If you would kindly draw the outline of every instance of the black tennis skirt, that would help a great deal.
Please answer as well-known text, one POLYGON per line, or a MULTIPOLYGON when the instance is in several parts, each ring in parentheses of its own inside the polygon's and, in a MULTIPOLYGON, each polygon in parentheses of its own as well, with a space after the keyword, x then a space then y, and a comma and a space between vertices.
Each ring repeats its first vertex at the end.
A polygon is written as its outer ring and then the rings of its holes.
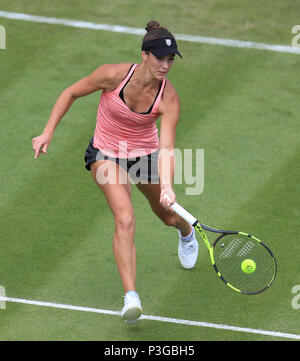
POLYGON ((84 161, 85 159, 85 169, 90 170, 91 163, 101 160, 111 160, 123 167, 127 172, 130 176, 132 181, 135 183, 159 183, 158 164, 158 151, 149 154, 144 156, 133 158, 116 158, 105 155, 98 149, 93 146, 93 139, 92 137, 85 152, 84 161))

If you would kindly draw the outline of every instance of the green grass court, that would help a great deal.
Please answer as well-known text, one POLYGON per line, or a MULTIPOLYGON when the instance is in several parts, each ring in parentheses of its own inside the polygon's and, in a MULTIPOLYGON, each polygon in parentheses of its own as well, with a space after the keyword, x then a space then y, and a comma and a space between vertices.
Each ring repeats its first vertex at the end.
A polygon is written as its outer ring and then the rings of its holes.
MULTIPOLYGON (((176 147, 182 149, 204 149, 204 192, 196 196, 185 196, 186 183, 175 186, 178 202, 201 218, 202 222, 216 228, 243 230, 264 240, 275 254, 278 264, 278 278, 269 290, 257 296, 243 296, 232 291, 219 280, 211 267, 207 251, 199 237, 200 252, 196 268, 188 272, 180 267, 177 255, 177 232, 164 226, 152 213, 144 197, 133 187, 133 200, 136 214, 137 284, 145 315, 151 315, 300 335, 300 309, 292 308, 293 286, 300 285, 299 248, 299 174, 300 54, 295 54, 177 41, 184 59, 177 58, 169 76, 181 98, 181 118, 178 126, 176 147)), ((113 259, 112 248, 113 219, 103 196, 84 167, 83 154, 94 131, 100 92, 81 99, 74 104, 57 129, 47 154, 34 161, 31 140, 43 130, 53 105, 60 92, 104 63, 140 62, 141 36, 0 18, 0 24, 6 28, 6 50, 0 50, 1 214, 0 282, 9 297, 120 311, 123 303, 121 282, 113 259)), ((211 1, 112 1, 16 1, 1 0, 0 10, 141 28, 149 21, 155 19, 175 33, 234 39, 272 44, 291 45, 291 28, 300 22, 298 0, 211 1)), ((136 327, 128 327, 119 316, 83 312, 7 302, 6 309, 0 309, 0 340, 218 340, 285 340, 280 337, 144 320, 136 327)))

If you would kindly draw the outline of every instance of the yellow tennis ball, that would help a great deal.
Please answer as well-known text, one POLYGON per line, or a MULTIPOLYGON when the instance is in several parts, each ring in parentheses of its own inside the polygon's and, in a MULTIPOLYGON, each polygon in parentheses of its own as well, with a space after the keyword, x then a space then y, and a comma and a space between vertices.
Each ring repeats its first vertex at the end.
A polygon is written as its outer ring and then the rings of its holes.
POLYGON ((249 259, 245 259, 241 264, 241 268, 244 273, 249 274, 253 273, 254 272, 256 268, 256 264, 253 260, 249 259))

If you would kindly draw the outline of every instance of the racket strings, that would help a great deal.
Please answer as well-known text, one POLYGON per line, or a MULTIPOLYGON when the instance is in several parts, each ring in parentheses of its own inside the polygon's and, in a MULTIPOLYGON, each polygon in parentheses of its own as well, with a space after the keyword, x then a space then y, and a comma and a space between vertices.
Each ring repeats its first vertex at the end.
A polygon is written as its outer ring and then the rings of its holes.
POLYGON ((214 246, 214 257, 216 266, 224 279, 231 285, 243 292, 257 292, 270 285, 275 276, 276 266, 274 259, 268 249, 261 243, 252 238, 247 235, 237 234, 231 234, 222 236, 214 246), (241 265, 244 260, 249 259, 255 262, 255 270, 251 273, 247 273, 243 272, 241 265))

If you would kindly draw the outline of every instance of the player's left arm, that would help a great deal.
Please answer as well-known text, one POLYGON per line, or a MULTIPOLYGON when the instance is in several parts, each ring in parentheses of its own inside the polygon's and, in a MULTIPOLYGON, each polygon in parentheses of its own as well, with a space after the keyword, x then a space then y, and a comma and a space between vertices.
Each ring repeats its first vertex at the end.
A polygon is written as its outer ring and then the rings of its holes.
POLYGON ((159 111, 161 115, 160 128, 159 166, 159 170, 161 189, 161 202, 163 206, 167 206, 166 198, 163 198, 166 193, 169 196, 171 205, 177 199, 173 190, 173 183, 175 168, 175 156, 174 152, 176 135, 176 127, 179 120, 180 112, 180 102, 179 97, 172 84, 168 80, 167 82, 163 97, 159 105, 159 111))

